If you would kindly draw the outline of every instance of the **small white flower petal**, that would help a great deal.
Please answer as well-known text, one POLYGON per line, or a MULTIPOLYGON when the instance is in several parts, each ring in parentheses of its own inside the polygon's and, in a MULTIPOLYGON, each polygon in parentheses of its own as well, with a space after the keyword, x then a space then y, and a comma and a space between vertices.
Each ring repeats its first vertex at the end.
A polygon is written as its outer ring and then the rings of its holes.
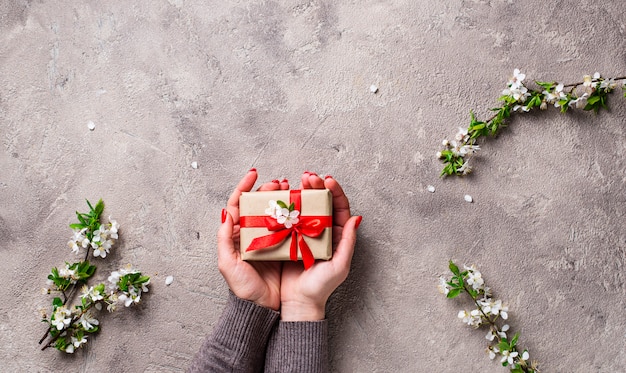
POLYGON ((169 275, 171 276, 167 276, 165 280, 165 284, 168 286, 172 284, 174 279, 173 276, 169 275))
POLYGON ((197 169, 198 167, 198 163, 195 161, 194 160, 191 164, 191 166, 193 169, 197 169))
POLYGON ((91 131, 93 131, 94 130, 96 126, 94 122, 93 121, 89 121, 87 124, 88 129, 91 131))
POLYGON ((377 93, 378 89, 379 88, 375 85, 371 85, 370 87, 370 91, 373 93, 377 93))
POLYGON ((435 187, 431 185, 429 185, 428 184, 427 189, 430 193, 434 193, 435 191, 435 187))
POLYGON ((471 203, 473 202, 473 200, 472 196, 469 195, 465 195, 464 198, 466 202, 471 203))

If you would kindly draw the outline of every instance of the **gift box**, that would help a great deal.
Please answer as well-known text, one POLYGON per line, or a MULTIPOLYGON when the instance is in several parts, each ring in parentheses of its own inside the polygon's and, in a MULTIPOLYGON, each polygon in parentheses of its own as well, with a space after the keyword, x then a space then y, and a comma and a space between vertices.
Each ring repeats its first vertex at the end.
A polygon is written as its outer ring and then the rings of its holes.
POLYGON ((247 192, 242 193, 239 200, 240 216, 240 242, 242 259, 252 261, 258 260, 271 261, 302 260, 305 268, 309 268, 317 258, 327 260, 332 257, 332 197, 330 191, 325 189, 307 189, 303 190, 290 190, 247 192))

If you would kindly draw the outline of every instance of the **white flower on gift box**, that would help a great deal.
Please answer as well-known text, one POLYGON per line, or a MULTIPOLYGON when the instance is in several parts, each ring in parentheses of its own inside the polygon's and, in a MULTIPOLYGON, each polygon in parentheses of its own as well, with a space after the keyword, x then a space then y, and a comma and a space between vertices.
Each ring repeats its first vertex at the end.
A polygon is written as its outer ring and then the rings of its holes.
POLYGON ((300 213, 299 211, 293 209, 294 205, 293 203, 288 207, 283 201, 279 201, 269 200, 269 207, 265 211, 266 214, 277 220, 278 224, 284 224, 286 228, 290 228, 295 225, 300 221, 298 217, 300 213))
POLYGON ((297 210, 290 211, 287 209, 282 209, 282 215, 278 217, 277 218, 278 223, 283 224, 284 224, 286 228, 291 228, 291 227, 299 222, 299 218, 298 217, 300 212, 297 210))
POLYGON ((280 215, 281 208, 277 203, 275 200, 270 200, 269 203, 269 207, 265 209, 265 214, 270 216, 275 219, 280 215))

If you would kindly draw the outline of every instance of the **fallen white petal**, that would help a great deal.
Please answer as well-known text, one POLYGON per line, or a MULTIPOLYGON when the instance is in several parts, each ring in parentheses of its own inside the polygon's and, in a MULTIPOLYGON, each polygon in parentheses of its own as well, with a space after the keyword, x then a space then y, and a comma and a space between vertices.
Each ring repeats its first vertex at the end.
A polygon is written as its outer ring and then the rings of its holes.
POLYGON ((96 127, 94 122, 93 121, 89 121, 87 125, 89 130, 93 131, 95 128, 96 127))
POLYGON ((436 192, 435 191, 435 187, 431 185, 428 185, 427 188, 428 191, 432 193, 436 192))
POLYGON ((195 161, 191 163, 191 167, 195 169, 199 168, 198 167, 198 163, 195 161))
POLYGON ((168 286, 173 283, 174 277, 170 275, 171 276, 167 276, 165 280, 165 284, 168 286))
POLYGON ((466 202, 471 203, 473 202, 473 198, 469 195, 465 195, 464 198, 466 202))
POLYGON ((376 93, 378 91, 378 87, 376 85, 372 85, 370 86, 370 90, 372 93, 376 93))

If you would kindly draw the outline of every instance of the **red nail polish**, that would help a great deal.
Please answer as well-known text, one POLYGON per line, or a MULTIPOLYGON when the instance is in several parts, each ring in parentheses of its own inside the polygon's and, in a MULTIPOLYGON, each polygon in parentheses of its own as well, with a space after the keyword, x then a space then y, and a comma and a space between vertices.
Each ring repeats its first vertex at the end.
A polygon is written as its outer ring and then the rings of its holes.
POLYGON ((304 171, 304 174, 310 174, 310 172, 308 171, 304 171))
POLYGON ((275 183, 279 184, 280 183, 279 180, 275 179, 270 182, 275 183))
POLYGON ((358 216, 355 224, 355 229, 359 229, 358 228, 362 221, 362 216, 358 216))
POLYGON ((325 179, 329 179, 333 177, 331 175, 327 175, 326 174, 325 179))
POLYGON ((282 183, 288 183, 288 181, 285 177, 281 182, 282 183))
POLYGON ((224 223, 226 221, 227 213, 226 209, 222 209, 221 214, 221 222, 224 223))
POLYGON ((318 176, 317 173, 313 172, 310 172, 309 174, 314 176, 318 176))
POLYGON ((248 171, 251 172, 256 172, 257 171, 256 168, 252 168, 248 171))

